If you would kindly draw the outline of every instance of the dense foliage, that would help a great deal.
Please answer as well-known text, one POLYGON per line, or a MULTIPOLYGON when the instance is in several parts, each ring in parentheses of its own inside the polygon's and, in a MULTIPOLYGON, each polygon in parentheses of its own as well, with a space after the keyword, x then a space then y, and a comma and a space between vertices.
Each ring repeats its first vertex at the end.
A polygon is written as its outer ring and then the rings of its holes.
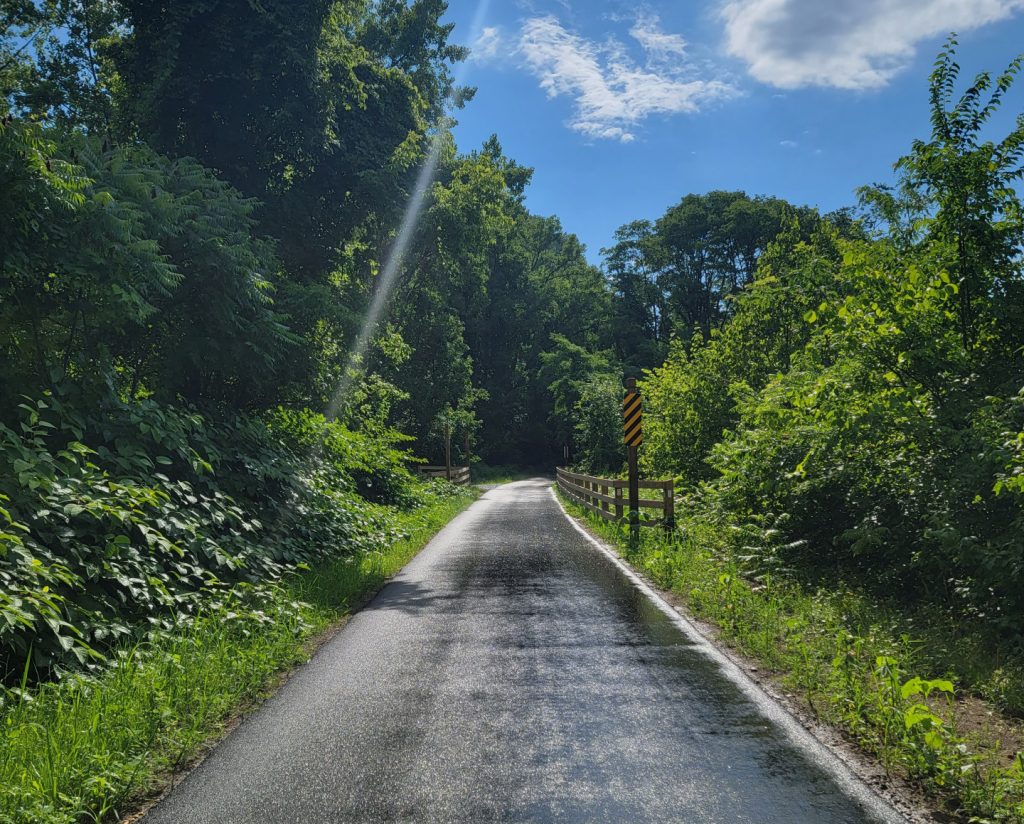
POLYGON ((446 492, 415 480, 409 459, 441 460, 449 437, 454 459, 547 467, 564 458, 595 472, 616 473, 623 461, 618 413, 623 375, 642 376, 646 418, 642 465, 647 473, 676 477, 690 523, 719 536, 731 562, 748 577, 783 576, 816 586, 846 586, 920 609, 965 633, 979 626, 995 654, 1020 656, 1024 595, 1024 221, 1015 187, 1024 172, 1024 117, 1004 136, 993 136, 992 120, 1023 64, 976 77, 961 95, 953 40, 938 57, 930 85, 932 132, 897 163, 898 185, 863 189, 860 208, 826 215, 773 198, 723 191, 687 195, 657 219, 624 225, 598 268, 556 218, 533 215, 524 204, 532 172, 506 156, 496 136, 468 154, 456 148, 450 127, 474 90, 457 86, 452 69, 468 52, 450 41, 443 0, 340 0, 154 4, 135 0, 0 0, 0 592, 0 677, 8 681, 99 667, 118 644, 199 616, 204 609, 331 558, 366 557, 394 540, 407 513, 446 492), (404 255, 395 256, 405 210, 421 206, 404 255), (398 268, 394 295, 378 294, 389 262, 398 268), (373 298, 385 299, 379 324, 363 328, 373 298))
POLYGON ((0 8, 0 378, 0 675, 7 680, 99 665, 116 645, 195 614, 243 584, 262 584, 333 556, 377 551, 394 538, 395 515, 442 493, 418 483, 408 469, 411 455, 437 462, 449 433, 456 462, 478 452, 497 462, 551 463, 572 436, 574 407, 597 361, 608 371, 610 297, 602 275, 555 219, 532 216, 522 203, 532 172, 505 157, 495 137, 471 154, 459 154, 450 136, 451 116, 474 92, 454 85, 452 68, 468 51, 451 43, 441 0, 228 4, 6 0, 0 8), (425 161, 438 161, 393 297, 376 329, 360 328, 425 161), (356 337, 372 342, 352 358, 356 337))
POLYGON ((83 664, 101 661, 103 651, 148 627, 166 627, 225 596, 234 584, 275 581, 296 567, 317 565, 341 552, 358 554, 379 551, 398 538, 394 525, 394 509, 415 507, 424 501, 429 490, 414 481, 389 436, 355 432, 312 413, 281 410, 258 417, 217 421, 152 401, 129 403, 113 401, 85 412, 73 389, 24 403, 17 430, 0 425, 1 469, 14 480, 4 495, 0 608, 5 673, 16 676, 30 651, 35 667, 59 665, 71 655, 83 664))
MULTIPOLYGON (((994 116, 1011 90, 1024 58, 996 77, 982 72, 961 92, 952 39, 937 59, 930 81, 932 133, 895 164, 897 185, 864 187, 859 211, 824 216, 782 206, 750 266, 743 267, 732 204, 724 193, 688 197, 659 221, 623 226, 605 261, 616 314, 615 353, 628 373, 644 367, 645 442, 639 454, 644 472, 677 481, 677 530, 633 538, 620 526, 598 525, 662 586, 675 590, 694 613, 718 625, 723 636, 780 678, 818 717, 840 727, 888 766, 921 781, 964 821, 1022 821, 1020 739, 960 698, 968 691, 1019 717, 1024 713, 1024 220, 1016 187, 1024 174, 1024 114, 1005 135, 997 133, 994 116), (666 251, 683 237, 685 252, 666 251)), ((596 377, 576 413, 576 455, 582 466, 601 473, 622 471, 613 380, 605 400, 596 377)))
MULTIPOLYGON (((672 340, 687 340, 697 332, 705 339, 733 316, 731 299, 753 280, 758 263, 768 246, 783 230, 795 225, 807 233, 822 221, 813 209, 793 206, 777 198, 749 197, 743 192, 714 191, 704 195, 688 195, 656 221, 636 221, 618 229, 614 246, 604 251, 608 280, 615 297, 613 317, 616 354, 629 372, 655 367, 665 360, 672 340)), ((847 223, 845 212, 829 216, 832 223, 847 223)))
POLYGON ((993 138, 988 123, 1020 68, 1020 59, 998 78, 982 73, 960 97, 955 91, 958 72, 951 44, 939 57, 931 79, 932 135, 897 163, 898 186, 864 188, 860 223, 807 221, 797 214, 760 256, 753 280, 729 302, 730 314, 722 327, 672 342, 666 363, 649 372, 643 386, 650 412, 643 462, 651 473, 672 473, 690 495, 691 510, 723 528, 751 574, 787 572, 814 581, 855 583, 905 604, 935 606, 955 621, 972 619, 1001 638, 999 647, 1019 650, 1024 602, 1024 501, 1021 497, 1024 365, 1024 274, 1020 268, 1024 228, 1020 201, 1012 187, 1024 172, 1024 117, 1005 137, 993 138))

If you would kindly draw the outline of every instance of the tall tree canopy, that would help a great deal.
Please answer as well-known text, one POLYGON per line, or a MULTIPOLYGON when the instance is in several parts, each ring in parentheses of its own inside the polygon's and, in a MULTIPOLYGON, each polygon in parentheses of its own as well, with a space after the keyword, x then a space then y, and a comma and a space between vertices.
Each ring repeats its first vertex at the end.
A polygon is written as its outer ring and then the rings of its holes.
POLYGON ((631 370, 654 367, 666 358, 670 338, 688 339, 696 332, 705 338, 732 315, 731 299, 752 281, 760 256, 781 231, 795 221, 810 231, 818 215, 807 207, 795 207, 778 198, 750 197, 742 192, 714 191, 704 195, 689 194, 654 222, 638 221, 619 228, 614 247, 604 250, 609 279, 615 294, 617 353, 631 370))

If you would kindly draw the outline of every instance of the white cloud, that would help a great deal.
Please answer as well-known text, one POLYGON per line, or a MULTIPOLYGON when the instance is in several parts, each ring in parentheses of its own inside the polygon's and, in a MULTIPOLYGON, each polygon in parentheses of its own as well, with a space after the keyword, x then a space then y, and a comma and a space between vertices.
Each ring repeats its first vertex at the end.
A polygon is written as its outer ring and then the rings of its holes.
POLYGON ((630 34, 649 55, 661 60, 673 57, 681 57, 685 54, 687 43, 680 35, 667 33, 660 29, 658 16, 640 16, 630 30, 630 34))
POLYGON ((797 148, 799 144, 795 141, 790 139, 784 139, 779 142, 779 145, 785 148, 790 149, 797 148))
POLYGON ((496 58, 504 44, 501 31, 496 27, 484 27, 476 40, 471 47, 471 60, 475 62, 487 62, 496 58))
POLYGON ((537 78, 549 97, 569 96, 574 100, 574 112, 568 126, 589 137, 629 142, 635 139, 635 127, 650 115, 667 115, 697 112, 702 104, 734 95, 736 90, 726 81, 691 77, 691 67, 681 59, 685 44, 681 37, 661 32, 654 17, 639 21, 630 32, 644 50, 647 58, 642 67, 632 60, 623 45, 614 39, 600 44, 568 31, 553 15, 528 19, 521 29, 518 51, 526 66, 537 78), (676 59, 668 66, 666 58, 674 54, 676 59))
POLYGON ((1024 0, 726 0, 721 13, 726 25, 726 48, 728 53, 745 61, 753 78, 777 87, 828 86, 849 89, 882 88, 913 58, 917 42, 953 31, 963 31, 1008 18, 1024 6, 1024 0))

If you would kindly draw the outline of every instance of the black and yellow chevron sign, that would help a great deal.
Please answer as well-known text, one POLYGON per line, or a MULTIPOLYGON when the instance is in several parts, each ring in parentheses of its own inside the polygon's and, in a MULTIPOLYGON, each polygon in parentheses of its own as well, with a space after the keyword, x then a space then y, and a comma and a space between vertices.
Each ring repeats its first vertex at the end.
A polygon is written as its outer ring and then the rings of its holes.
POLYGON ((634 391, 627 391, 623 404, 624 441, 627 446, 636 447, 643 442, 642 425, 642 400, 640 394, 634 391))

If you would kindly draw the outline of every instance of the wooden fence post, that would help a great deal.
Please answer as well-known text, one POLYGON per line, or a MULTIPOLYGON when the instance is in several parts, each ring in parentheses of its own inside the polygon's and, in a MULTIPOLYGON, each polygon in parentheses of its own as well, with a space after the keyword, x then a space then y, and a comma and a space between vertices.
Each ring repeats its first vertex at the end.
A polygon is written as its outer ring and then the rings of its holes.
POLYGON ((451 424, 447 419, 445 422, 445 454, 446 478, 449 482, 452 480, 451 471, 451 424))
POLYGON ((664 496, 664 520, 666 532, 674 529, 675 524, 674 505, 674 480, 665 481, 664 496))

